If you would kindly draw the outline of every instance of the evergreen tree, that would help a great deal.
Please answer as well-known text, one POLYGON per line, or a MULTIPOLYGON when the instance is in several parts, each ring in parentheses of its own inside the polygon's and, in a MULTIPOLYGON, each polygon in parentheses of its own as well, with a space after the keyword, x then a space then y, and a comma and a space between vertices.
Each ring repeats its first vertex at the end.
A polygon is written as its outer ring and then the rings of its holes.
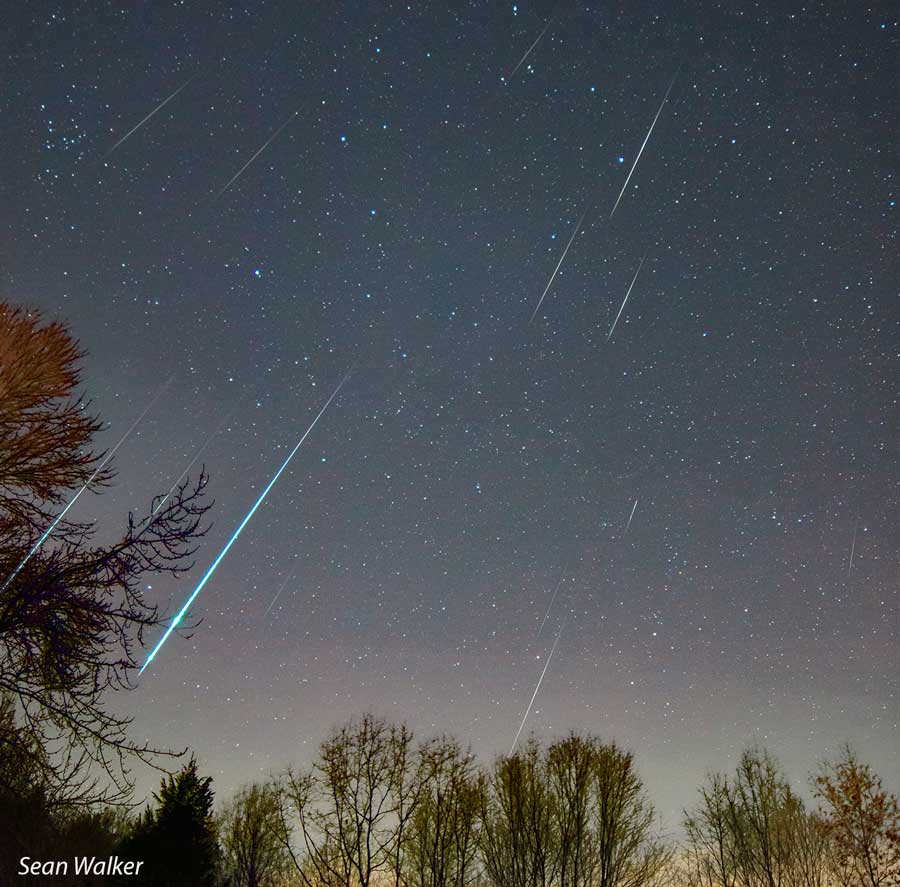
MULTIPOLYGON (((141 871, 141 884, 150 887, 214 887, 218 883, 220 868, 220 855, 213 812, 212 777, 201 778, 198 773, 196 760, 192 757, 189 763, 178 773, 163 780, 159 793, 154 795, 157 807, 146 810, 131 836, 123 842, 118 855, 130 860, 145 861, 141 871)), ((134 883, 126 878, 121 883, 134 883)))

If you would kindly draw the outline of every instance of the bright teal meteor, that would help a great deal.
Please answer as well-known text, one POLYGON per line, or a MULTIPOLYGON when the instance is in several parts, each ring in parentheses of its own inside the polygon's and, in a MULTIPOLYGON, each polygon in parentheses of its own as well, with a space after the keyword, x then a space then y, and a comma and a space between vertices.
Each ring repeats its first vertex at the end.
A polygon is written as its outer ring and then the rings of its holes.
POLYGON ((191 605, 217 568, 218 566, 264 499, 321 417, 337 395, 349 376, 349 372, 341 381, 298 442, 260 495, 220 553, 210 566, 182 608, 176 615, 160 640, 147 658, 138 674, 142 674, 168 638, 178 625, 191 605))

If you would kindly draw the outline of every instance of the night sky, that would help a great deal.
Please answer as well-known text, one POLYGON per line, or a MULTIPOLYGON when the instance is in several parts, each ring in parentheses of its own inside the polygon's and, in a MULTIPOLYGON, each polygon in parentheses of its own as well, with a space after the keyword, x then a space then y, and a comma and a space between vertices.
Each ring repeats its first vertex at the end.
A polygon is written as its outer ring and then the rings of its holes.
MULTIPOLYGON (((0 292, 66 320, 87 351, 82 388, 107 425, 97 444, 113 446, 171 376, 175 377, 116 455, 117 485, 70 516, 97 520, 97 541, 112 541, 131 508, 142 515, 204 446, 215 520, 188 576, 147 580, 147 597, 177 611, 344 376, 346 382, 197 599, 191 613, 204 621, 190 639, 174 634, 116 709, 136 715, 135 737, 194 750, 220 795, 289 764, 306 764, 331 726, 370 709, 423 735, 450 730, 488 762, 509 749, 555 641, 557 645, 524 730, 551 739, 575 727, 629 746, 669 827, 710 768, 730 769, 750 741, 767 745, 802 790, 807 773, 848 739, 896 791, 900 760, 900 601, 898 593, 900 335, 897 130, 900 23, 892 3, 520 3, 15 3, 4 13, 0 187, 0 292), (615 214, 609 216, 659 111, 615 214)), ((138 771, 141 793, 156 785, 156 773, 138 771)))

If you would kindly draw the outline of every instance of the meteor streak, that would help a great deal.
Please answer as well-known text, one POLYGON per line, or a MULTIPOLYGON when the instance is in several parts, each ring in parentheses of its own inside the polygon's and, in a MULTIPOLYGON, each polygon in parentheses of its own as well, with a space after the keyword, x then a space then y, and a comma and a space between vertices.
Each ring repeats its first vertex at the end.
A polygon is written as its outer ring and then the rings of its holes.
POLYGON ((853 562, 855 550, 855 546, 857 534, 858 526, 858 518, 854 528, 854 530, 850 558, 847 575, 849 576, 852 569, 853 562))
POLYGON ((518 70, 528 57, 545 34, 551 22, 548 19, 548 21, 540 33, 516 65, 505 82, 507 86, 518 70))
POLYGON ((296 564, 278 590, 275 596, 264 613, 263 618, 265 618, 271 610, 282 592, 288 583, 292 579, 294 574, 296 571, 296 564))
POLYGON ((118 141, 103 155, 105 158, 109 156, 123 143, 133 134, 145 124, 167 104, 175 98, 198 74, 196 72, 180 87, 161 103, 118 141))
POLYGON ((568 566, 567 562, 562 572, 558 581, 540 628, 538 634, 539 638, 551 611, 559 590, 562 584, 566 574, 568 566))
POLYGON ((349 372, 340 382, 303 435, 284 461, 236 529, 220 553, 215 559, 181 609, 176 615, 160 640, 151 652, 139 672, 141 675, 152 661, 165 642, 181 621, 188 609, 215 571, 225 556, 292 459, 350 376, 349 372))
POLYGON ((672 79, 644 140, 629 173, 610 214, 610 219, 612 219, 614 213, 619 204, 638 163, 645 147, 667 100, 678 75, 678 70, 672 79))
POLYGON ((625 528, 623 534, 623 538, 627 533, 631 523, 638 503, 638 499, 636 498, 625 528))
POLYGON ((539 690, 553 657, 557 645, 565 627, 565 620, 552 646, 545 665, 536 686, 510 750, 509 755, 512 756, 539 690))
POLYGON ((559 270, 582 224, 587 212, 587 207, 582 214, 565 248, 553 273, 550 278, 540 299, 529 321, 529 325, 533 321, 559 270))
POLYGON ((230 187, 258 157, 277 137, 283 131, 299 112, 299 110, 295 110, 289 117, 251 157, 216 195, 217 198, 222 196, 230 187))
POLYGON ((631 282, 629 286, 622 304, 607 336, 607 341, 609 341, 612 335, 618 321, 627 302, 633 287, 646 257, 646 253, 642 258, 631 282))
POLYGON ((159 511, 175 489, 184 478, 222 428, 232 416, 234 413, 234 409, 219 425, 206 440, 197 451, 194 456, 179 476, 168 492, 152 510, 150 517, 151 518, 159 511))
POLYGON ((172 382, 173 375, 160 389, 143 411, 128 429, 116 445, 109 452, 87 480, 38 540, 12 573, 8 576, 0 590, 4 590, 28 561, 39 549, 65 515, 126 440, 172 382))

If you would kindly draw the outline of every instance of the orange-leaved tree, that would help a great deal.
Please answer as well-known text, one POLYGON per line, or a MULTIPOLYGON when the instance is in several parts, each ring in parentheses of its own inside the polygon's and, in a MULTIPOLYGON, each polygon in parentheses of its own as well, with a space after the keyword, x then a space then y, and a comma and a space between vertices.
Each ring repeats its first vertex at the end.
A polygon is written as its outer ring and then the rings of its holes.
POLYGON ((144 634, 162 624, 162 614, 142 597, 140 583, 145 574, 183 573, 204 529, 200 526, 210 505, 204 500, 205 472, 191 485, 185 480, 154 514, 159 496, 141 520, 129 513, 125 529, 112 544, 95 545, 93 525, 58 518, 66 502, 85 485, 95 492, 109 485, 115 474, 90 444, 102 425, 77 394, 83 352, 63 323, 43 321, 39 313, 0 302, 0 694, 15 717, 16 729, 0 730, 0 759, 27 760, 51 803, 69 804, 126 798, 130 790, 129 763, 136 758, 152 763, 171 753, 132 741, 128 733, 131 720, 110 711, 106 692, 130 687, 144 634))
POLYGON ((844 880, 854 887, 897 887, 900 883, 900 807, 896 796, 885 789, 879 776, 866 764, 861 762, 851 746, 845 746, 835 761, 824 764, 813 782, 816 795, 823 802, 822 819, 824 828, 832 840, 837 863, 844 880))

